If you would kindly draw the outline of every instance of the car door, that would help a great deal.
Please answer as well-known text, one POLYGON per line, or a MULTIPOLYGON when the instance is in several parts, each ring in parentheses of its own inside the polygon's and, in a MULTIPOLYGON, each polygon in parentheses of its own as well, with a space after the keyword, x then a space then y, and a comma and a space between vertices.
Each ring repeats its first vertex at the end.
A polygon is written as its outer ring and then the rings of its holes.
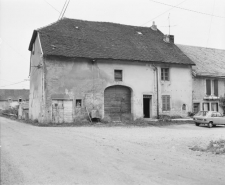
POLYGON ((216 124, 225 124, 225 117, 224 117, 219 113, 217 113, 217 121, 218 123, 216 124))
POLYGON ((214 124, 218 124, 216 123, 218 122, 216 113, 212 113, 210 118, 210 122, 211 120, 214 124))

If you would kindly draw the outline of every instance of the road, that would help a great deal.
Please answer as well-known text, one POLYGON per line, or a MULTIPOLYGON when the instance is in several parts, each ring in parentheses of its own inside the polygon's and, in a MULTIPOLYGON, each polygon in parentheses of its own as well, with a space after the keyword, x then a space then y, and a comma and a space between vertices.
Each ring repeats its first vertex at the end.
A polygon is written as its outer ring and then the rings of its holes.
POLYGON ((215 184, 220 185, 225 184, 225 155, 217 155, 209 153, 203 153, 190 150, 189 147, 196 145, 205 146, 211 139, 225 138, 225 127, 208 128, 202 127, 198 127, 189 124, 164 127, 105 127, 101 126, 77 127, 37 127, 12 120, 0 117, 1 127, 1 185, 8 185, 79 185, 148 185, 209 185, 215 184))

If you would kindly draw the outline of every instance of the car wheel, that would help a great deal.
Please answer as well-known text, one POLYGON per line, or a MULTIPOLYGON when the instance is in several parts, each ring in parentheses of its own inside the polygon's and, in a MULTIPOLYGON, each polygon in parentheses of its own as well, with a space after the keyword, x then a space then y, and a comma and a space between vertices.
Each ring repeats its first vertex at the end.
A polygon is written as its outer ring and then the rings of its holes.
POLYGON ((213 127, 213 123, 211 122, 209 122, 208 125, 209 128, 212 128, 213 127))
POLYGON ((197 126, 201 125, 199 123, 195 123, 196 127, 197 126))

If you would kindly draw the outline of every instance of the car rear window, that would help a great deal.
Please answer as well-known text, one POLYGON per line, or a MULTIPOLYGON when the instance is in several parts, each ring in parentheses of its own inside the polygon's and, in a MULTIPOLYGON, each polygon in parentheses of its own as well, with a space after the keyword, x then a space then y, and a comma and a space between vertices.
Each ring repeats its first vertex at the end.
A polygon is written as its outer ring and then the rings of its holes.
POLYGON ((202 111, 198 112, 195 116, 206 116, 208 112, 209 111, 202 111))

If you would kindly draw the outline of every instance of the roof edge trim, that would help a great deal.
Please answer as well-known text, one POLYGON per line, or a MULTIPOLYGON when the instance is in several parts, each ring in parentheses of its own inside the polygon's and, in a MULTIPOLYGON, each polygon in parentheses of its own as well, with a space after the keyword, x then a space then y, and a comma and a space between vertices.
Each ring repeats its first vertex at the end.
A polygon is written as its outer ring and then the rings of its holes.
POLYGON ((31 51, 32 51, 33 47, 33 43, 34 43, 37 36, 37 32, 38 34, 37 30, 34 30, 32 36, 29 46, 28 50, 31 51))

